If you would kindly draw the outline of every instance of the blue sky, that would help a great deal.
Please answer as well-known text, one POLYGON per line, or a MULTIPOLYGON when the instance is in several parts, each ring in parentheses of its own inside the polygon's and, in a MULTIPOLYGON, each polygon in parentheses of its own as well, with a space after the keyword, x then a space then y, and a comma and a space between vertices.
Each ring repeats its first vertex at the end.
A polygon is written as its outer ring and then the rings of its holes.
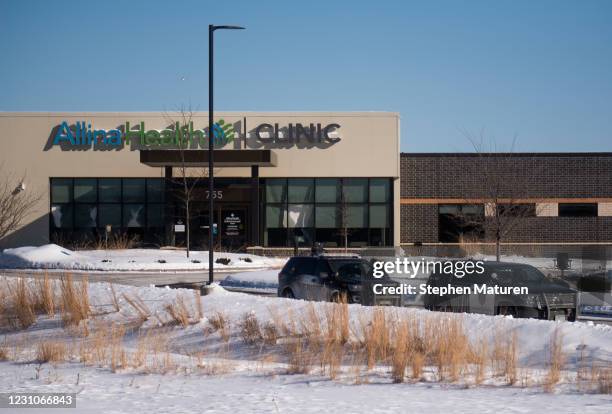
POLYGON ((403 152, 469 151, 472 147, 465 135, 483 135, 499 149, 509 149, 515 135, 517 151, 612 151, 612 1, 370 1, 160 1, 56 1, 0 0, 0 111, 172 111, 185 104, 201 110, 207 110, 207 24, 239 24, 247 27, 247 31, 221 32, 216 36, 215 103, 216 110, 394 111, 401 112, 403 152))

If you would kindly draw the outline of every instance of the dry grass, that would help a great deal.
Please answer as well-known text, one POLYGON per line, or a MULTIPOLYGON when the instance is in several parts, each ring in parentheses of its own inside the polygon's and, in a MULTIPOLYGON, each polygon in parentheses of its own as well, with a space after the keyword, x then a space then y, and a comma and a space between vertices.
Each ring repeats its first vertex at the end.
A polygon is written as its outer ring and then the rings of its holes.
POLYGON ((36 353, 37 357, 36 356, 37 361, 41 363, 50 362, 58 362, 65 361, 67 357, 67 347, 64 342, 52 341, 46 341, 38 344, 36 353))
POLYGON ((603 394, 612 394, 612 368, 608 367, 601 368, 592 370, 592 382, 596 385, 594 388, 596 392, 603 394))
POLYGON ((199 321, 203 319, 204 317, 203 307, 202 305, 201 294, 199 290, 194 289, 193 292, 194 298, 194 302, 197 316, 199 321))
POLYGON ((170 316, 173 323, 179 325, 183 327, 187 327, 191 322, 191 316, 188 308, 184 300, 182 295, 179 294, 175 300, 176 302, 165 305, 165 309, 170 316))
POLYGON ((276 325, 272 322, 268 322, 262 327, 263 340, 265 345, 276 345, 279 337, 279 333, 276 325))
POLYGON ((488 342, 486 338, 482 338, 476 342, 476 344, 471 349, 470 357, 470 361, 474 367, 474 373, 473 375, 475 384, 481 384, 484 380, 487 368, 487 362, 489 358, 488 342))
POLYGON ((75 283, 73 280, 72 275, 68 274, 60 279, 61 299, 60 303, 62 318, 65 326, 78 326, 80 322, 88 319, 91 311, 89 300, 88 280, 85 277, 82 281, 75 283))
POLYGON ((113 282, 109 283, 110 287, 111 295, 111 300, 115 312, 119 312, 120 311, 120 307, 116 293, 114 286, 113 282))
POLYGON ((211 332, 218 332, 225 343, 229 342, 230 336, 230 325, 229 318, 223 313, 218 311, 208 320, 211 332))
POLYGON ((249 312, 244 314, 241 321, 239 325, 240 330, 240 334, 244 342, 251 345, 263 342, 264 336, 258 320, 256 316, 253 312, 249 312))
POLYGON ((12 290, 12 307, 11 312, 12 314, 9 319, 16 322, 21 329, 26 329, 35 323, 36 317, 34 310, 34 304, 33 295, 25 279, 19 277, 15 286, 9 285, 9 290, 12 290))
POLYGON ((464 372, 468 359, 470 347, 469 341, 465 333, 462 321, 459 317, 446 317, 438 319, 439 326, 433 337, 433 342, 431 350, 431 354, 433 362, 437 369, 437 376, 439 381, 448 380, 452 382, 457 381, 460 375, 464 372))
POLYGON ((517 363, 518 365, 518 342, 517 333, 513 332, 510 336, 509 344, 507 344, 506 351, 504 357, 504 373, 507 381, 509 385, 513 385, 517 382, 518 376, 517 363))
POLYGON ((553 392, 555 385, 561 380, 561 372, 565 365, 566 358, 562 349, 563 347, 563 342, 562 335, 559 329, 555 329, 551 336, 549 343, 548 356, 548 370, 544 382, 544 390, 547 392, 553 392))
POLYGON ((6 337, 2 343, 0 343, 0 361, 5 361, 9 359, 9 349, 7 344, 6 337))
POLYGON ((394 383, 400 383, 404 382, 406 371, 408 365, 410 340, 409 338, 410 332, 408 322, 404 321, 399 323, 395 330, 395 334, 392 343, 391 367, 392 367, 391 375, 394 383))
POLYGON ((49 279, 48 275, 46 272, 43 278, 36 279, 36 286, 37 290, 35 296, 35 303, 34 307, 37 312, 46 314, 49 316, 54 316, 56 308, 55 287, 55 283, 49 279))
POLYGON ((125 326, 118 324, 113 324, 110 331, 110 365, 112 372, 116 372, 120 368, 126 368, 128 364, 127 361, 127 354, 125 350, 123 345, 123 341, 125 334, 126 330, 125 326))
POLYGON ((146 305, 138 295, 131 296, 126 294, 122 294, 124 300, 136 311, 139 320, 141 324, 148 320, 151 316, 151 312, 147 305, 146 305))
POLYGON ((362 324, 363 340, 366 352, 368 369, 372 369, 376 364, 377 362, 386 360, 390 349, 390 331, 386 315, 383 309, 377 308, 373 312, 371 321, 366 325, 361 321, 362 324))

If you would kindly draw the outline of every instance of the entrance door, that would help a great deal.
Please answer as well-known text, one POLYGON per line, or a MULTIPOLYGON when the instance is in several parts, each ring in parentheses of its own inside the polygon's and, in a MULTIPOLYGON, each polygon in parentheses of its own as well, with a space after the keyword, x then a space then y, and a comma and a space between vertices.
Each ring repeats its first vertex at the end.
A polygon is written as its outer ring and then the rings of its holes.
MULTIPOLYGON (((215 246, 228 251, 236 251, 244 249, 247 243, 248 228, 247 224, 248 216, 248 208, 243 206, 224 205, 216 205, 214 212, 214 233, 215 246)), ((203 207, 192 222, 193 235, 192 238, 192 248, 197 249, 208 249, 209 225, 209 217, 208 212, 203 207)))
POLYGON ((248 232, 247 225, 247 209, 243 207, 229 207, 221 206, 220 211, 220 220, 221 226, 219 236, 219 241, 222 247, 232 251, 243 249, 247 243, 247 236, 248 232))

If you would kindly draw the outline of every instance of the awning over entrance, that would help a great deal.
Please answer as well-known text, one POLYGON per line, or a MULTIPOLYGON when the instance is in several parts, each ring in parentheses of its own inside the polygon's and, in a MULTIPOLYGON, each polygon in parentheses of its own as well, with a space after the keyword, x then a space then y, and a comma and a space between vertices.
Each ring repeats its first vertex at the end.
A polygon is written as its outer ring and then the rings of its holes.
MULTIPOLYGON (((188 167, 207 167, 208 163, 208 150, 187 150, 183 151, 171 150, 140 150, 140 162, 149 166, 156 167, 177 167, 183 165, 183 161, 188 167)), ((237 167, 260 166, 268 167, 277 165, 276 154, 270 150, 214 150, 213 153, 215 167, 237 167)))

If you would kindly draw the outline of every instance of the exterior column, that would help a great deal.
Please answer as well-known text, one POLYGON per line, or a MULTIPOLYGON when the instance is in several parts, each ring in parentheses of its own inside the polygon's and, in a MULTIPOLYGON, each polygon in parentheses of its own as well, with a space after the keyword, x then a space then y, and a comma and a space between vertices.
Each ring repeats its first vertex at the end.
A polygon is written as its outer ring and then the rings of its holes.
POLYGON ((260 200, 259 171, 259 165, 251 165, 251 219, 250 217, 251 227, 249 244, 252 246, 260 245, 260 228, 259 230, 260 222, 260 200))

